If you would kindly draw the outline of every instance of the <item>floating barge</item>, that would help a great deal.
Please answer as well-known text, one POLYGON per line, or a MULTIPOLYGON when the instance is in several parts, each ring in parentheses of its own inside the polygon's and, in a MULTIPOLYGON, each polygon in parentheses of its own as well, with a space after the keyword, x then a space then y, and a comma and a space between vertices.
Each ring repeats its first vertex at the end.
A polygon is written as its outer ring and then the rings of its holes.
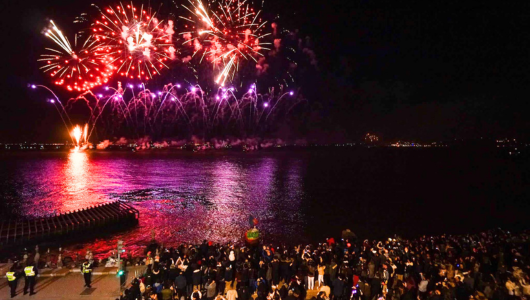
POLYGON ((2 220, 0 226, 0 245, 9 245, 20 244, 30 240, 37 240, 54 236, 59 236, 73 234, 83 231, 88 231, 110 226, 121 225, 137 224, 139 217, 139 211, 129 205, 119 201, 114 202, 108 203, 47 217, 28 219, 6 220, 2 220))

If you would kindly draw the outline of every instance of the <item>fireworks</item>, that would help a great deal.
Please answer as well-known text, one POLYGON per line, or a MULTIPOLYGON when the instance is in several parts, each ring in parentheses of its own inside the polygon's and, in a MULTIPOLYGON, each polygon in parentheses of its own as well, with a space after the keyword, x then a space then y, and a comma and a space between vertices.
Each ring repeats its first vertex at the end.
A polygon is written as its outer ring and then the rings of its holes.
POLYGON ((101 45, 96 52, 106 57, 114 67, 117 74, 131 79, 148 80, 159 74, 162 68, 169 68, 167 64, 169 60, 175 59, 176 50, 172 42, 173 30, 173 21, 159 21, 156 17, 156 13, 151 15, 151 9, 142 6, 137 9, 132 3, 126 6, 121 4, 101 10, 101 17, 93 24, 92 33, 101 45))
MULTIPOLYGON (((183 46, 193 47, 194 51, 192 57, 199 56, 199 61, 208 60, 218 72, 215 80, 217 84, 224 86, 226 82, 232 79, 239 68, 241 61, 252 60, 257 63, 260 56, 264 56, 260 50, 267 50, 264 46, 269 43, 259 42, 270 33, 261 34, 266 23, 260 19, 260 11, 256 12, 246 1, 221 0, 209 2, 206 6, 199 0, 189 0, 190 6, 182 5, 192 16, 179 16, 188 23, 180 34, 184 40, 183 46)), ((192 58, 184 58, 183 61, 189 60, 192 58)))
POLYGON ((83 130, 79 125, 76 125, 73 129, 70 134, 77 147, 81 146, 84 141, 86 143, 88 140, 88 124, 86 124, 83 130))
POLYGON ((90 35, 81 46, 77 50, 77 39, 73 48, 68 39, 56 25, 53 21, 50 21, 50 27, 44 34, 54 42, 57 48, 46 48, 47 53, 42 55, 38 60, 46 64, 40 68, 52 77, 56 85, 64 86, 71 91, 84 91, 108 82, 108 78, 112 73, 112 66, 108 65, 108 61, 106 57, 96 54, 96 50, 99 46, 96 40, 90 35))
POLYGON ((80 140, 81 137, 83 132, 79 126, 80 125, 75 125, 77 126, 73 129, 71 134, 72 136, 75 140, 77 145, 79 144, 80 140))
MULTIPOLYGON (((103 136, 127 133, 136 136, 159 136, 163 134, 180 135, 193 135, 210 136, 228 132, 235 136, 243 136, 259 134, 272 128, 279 122, 297 105, 301 103, 303 99, 296 97, 294 92, 285 90, 281 88, 277 90, 272 89, 266 94, 259 93, 254 84, 245 92, 239 92, 234 88, 220 88, 212 93, 205 92, 199 85, 186 88, 180 85, 169 83, 158 89, 150 89, 146 87, 129 84, 120 85, 116 88, 110 87, 99 94, 88 91, 68 101, 66 108, 71 108, 75 105, 87 106, 91 112, 87 122, 91 130, 85 129, 84 133, 79 136, 86 141, 91 135, 93 129, 97 127, 101 130, 98 134, 103 136)), ((78 139, 76 134, 72 134, 72 138, 78 139)))
MULTIPOLYGON (((64 86, 71 91, 86 91, 108 82, 114 76, 122 80, 136 80, 144 82, 149 80, 171 66, 171 60, 179 60, 185 68, 172 73, 191 83, 200 83, 208 90, 229 84, 241 86, 254 82, 258 82, 269 87, 290 86, 301 78, 307 78, 308 64, 315 70, 317 62, 309 38, 302 39, 297 35, 297 31, 281 30, 275 22, 268 24, 262 17, 261 11, 256 10, 248 0, 210 0, 206 3, 199 0, 188 0, 187 4, 179 5, 180 15, 177 19, 164 21, 151 7, 120 3, 102 9, 93 4, 97 11, 97 15, 94 19, 85 14, 73 21, 79 23, 90 19, 94 20, 88 27, 88 36, 79 48, 77 34, 74 47, 52 21, 46 35, 59 47, 53 48, 46 48, 47 52, 39 60, 45 64, 41 69, 52 76, 55 84, 64 86), (174 40, 175 28, 179 29, 178 39, 174 40)), ((85 31, 80 31, 81 35, 85 36, 85 31)))
POLYGON ((308 66, 317 66, 308 38, 303 41, 295 32, 280 30, 276 23, 268 24, 247 0, 190 0, 179 8, 183 13, 177 19, 164 21, 149 7, 120 4, 101 9, 94 5, 98 11, 97 17, 90 25, 88 35, 81 47, 77 47, 78 35, 74 47, 52 21, 46 34, 57 46, 38 60, 46 63, 42 68, 54 78, 56 84, 65 86, 69 91, 81 91, 64 105, 50 89, 41 85, 30 85, 32 89, 44 87, 55 97, 49 101, 57 110, 76 145, 80 146, 87 142, 94 130, 101 136, 115 136, 119 134, 138 137, 148 135, 156 138, 169 135, 185 137, 196 136, 208 137, 229 135, 242 137, 267 134, 277 129, 292 109, 305 99, 293 91, 292 83, 297 79, 307 77, 308 66), (152 89, 153 81, 146 82, 170 67, 178 67, 170 76, 182 78, 182 84, 167 84, 159 89, 152 89), (84 129, 72 125, 68 112, 74 106, 83 106, 91 111, 84 129), (180 60, 185 69, 170 64, 172 60, 180 60), (178 39, 174 40, 175 28, 179 29, 178 39), (105 83, 105 87, 97 92, 96 87, 105 83), (111 88, 111 77, 117 86, 111 88), (267 28, 273 30, 265 34, 267 28))

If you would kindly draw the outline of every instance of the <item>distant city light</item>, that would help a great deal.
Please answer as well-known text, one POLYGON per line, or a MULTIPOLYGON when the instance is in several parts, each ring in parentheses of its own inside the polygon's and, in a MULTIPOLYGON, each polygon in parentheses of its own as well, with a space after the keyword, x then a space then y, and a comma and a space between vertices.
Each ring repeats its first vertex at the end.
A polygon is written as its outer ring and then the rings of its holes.
POLYGON ((54 102, 55 104, 55 100, 54 99, 50 99, 49 102, 53 104, 54 102))
POLYGON ((191 92, 195 92, 196 90, 196 88, 195 87, 191 87, 191 92))
POLYGON ((290 95, 292 96, 294 93, 293 91, 290 91, 289 94, 290 95))
POLYGON ((36 85, 31 85, 31 88, 35 89, 36 87, 36 85))
MULTIPOLYGON (((380 141, 379 140, 379 137, 377 135, 368 133, 365 136, 365 142, 371 143, 376 142, 380 141)), ((414 145, 413 143, 412 145, 414 145)), ((399 142, 398 143, 399 145, 399 142)))
POLYGON ((134 88, 132 84, 129 85, 129 86, 131 89, 134 88))
POLYGON ((269 105, 266 101, 263 105, 264 107, 268 107, 269 105))
POLYGON ((179 84, 175 85, 178 87, 176 88, 181 88, 181 85, 179 84))
POLYGON ((109 90, 109 87, 105 87, 105 90, 109 90))
POLYGON ((104 96, 102 94, 98 94, 98 97, 101 98, 104 96))

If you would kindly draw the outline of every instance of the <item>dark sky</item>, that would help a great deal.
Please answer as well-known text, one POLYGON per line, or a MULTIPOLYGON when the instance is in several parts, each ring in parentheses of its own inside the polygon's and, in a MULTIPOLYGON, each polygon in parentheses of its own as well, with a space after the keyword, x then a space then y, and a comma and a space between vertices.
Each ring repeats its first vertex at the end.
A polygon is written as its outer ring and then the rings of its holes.
MULTIPOLYGON (((439 139, 510 136, 524 137, 530 129, 528 118, 530 96, 530 4, 486 6, 465 1, 415 2, 392 4, 370 1, 340 1, 266 0, 265 7, 269 13, 278 12, 283 26, 298 29, 313 40, 319 63, 319 91, 306 96, 320 107, 318 131, 331 131, 346 139, 358 139, 365 131, 374 131, 386 138, 439 139)), ((40 1, 24 1, 6 0, 0 4, 3 14, 0 21, 4 39, 0 69, 3 98, 0 102, 0 142, 32 140, 47 141, 62 138, 55 133, 63 128, 55 110, 45 103, 45 93, 29 91, 27 85, 33 82, 49 83, 41 74, 35 61, 42 52, 45 39, 41 32, 49 18, 70 25, 75 16, 83 12, 93 12, 89 1, 54 0, 40 1)), ((95 1, 100 4, 109 2, 95 1)))

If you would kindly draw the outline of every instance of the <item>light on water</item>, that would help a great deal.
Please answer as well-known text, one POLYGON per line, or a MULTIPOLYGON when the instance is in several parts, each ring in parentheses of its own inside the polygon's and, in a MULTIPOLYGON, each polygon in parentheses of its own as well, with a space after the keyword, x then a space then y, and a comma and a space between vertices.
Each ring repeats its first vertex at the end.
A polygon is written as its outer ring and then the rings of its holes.
POLYGON ((488 156, 474 156, 475 163, 469 164, 469 154, 450 150, 437 151, 432 150, 411 151, 397 149, 362 149, 347 151, 295 151, 283 150, 246 153, 224 152, 208 152, 197 154, 187 152, 147 151, 138 153, 79 151, 67 153, 6 153, 0 156, 3 167, 0 175, 0 215, 40 216, 69 211, 117 200, 128 202, 140 211, 139 227, 105 238, 105 242, 88 242, 86 246, 98 253, 107 253, 117 238, 125 240, 127 244, 141 246, 149 243, 153 229, 157 239, 169 245, 185 242, 199 243, 204 239, 216 242, 240 241, 248 226, 248 216, 257 217, 264 240, 295 243, 319 240, 339 233, 345 228, 350 228, 360 236, 387 236, 392 233, 416 235, 428 232, 435 234, 446 232, 468 232, 471 225, 478 230, 488 229, 490 220, 495 220, 497 226, 527 219, 528 202, 520 200, 528 194, 525 182, 517 179, 524 177, 525 168, 504 159, 488 156), (520 213, 500 215, 494 210, 485 210, 480 214, 468 214, 477 204, 479 198, 481 207, 508 205, 520 213), (423 202, 442 203, 437 210, 424 210, 423 202), (455 223, 445 221, 446 216, 461 220, 455 223), (476 189, 476 182, 481 182, 481 189, 476 189))

